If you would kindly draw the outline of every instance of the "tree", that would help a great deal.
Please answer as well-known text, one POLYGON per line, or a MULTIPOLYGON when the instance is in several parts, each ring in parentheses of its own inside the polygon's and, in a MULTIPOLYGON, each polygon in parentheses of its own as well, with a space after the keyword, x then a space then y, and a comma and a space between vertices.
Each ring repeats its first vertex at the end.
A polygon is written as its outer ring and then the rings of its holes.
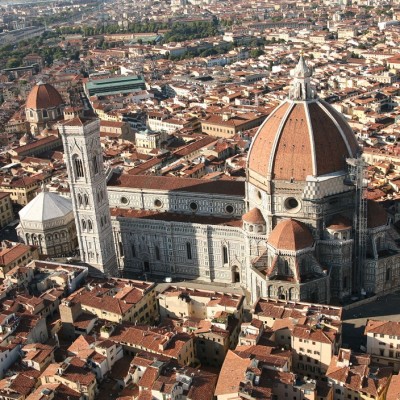
POLYGON ((6 67, 9 68, 15 68, 20 66, 21 64, 21 63, 20 59, 14 57, 10 57, 12 58, 9 58, 6 64, 6 67))
POLYGON ((250 57, 255 58, 256 58, 264 54, 265 54, 264 51, 258 48, 256 49, 254 49, 250 51, 250 57))

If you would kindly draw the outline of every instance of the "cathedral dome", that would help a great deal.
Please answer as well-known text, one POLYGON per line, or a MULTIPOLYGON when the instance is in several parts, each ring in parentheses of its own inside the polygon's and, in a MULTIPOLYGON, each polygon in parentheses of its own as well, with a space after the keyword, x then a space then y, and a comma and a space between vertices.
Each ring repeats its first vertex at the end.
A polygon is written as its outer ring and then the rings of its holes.
POLYGON ((276 226, 272 231, 268 239, 268 243, 275 248, 281 250, 285 250, 296 251, 313 246, 314 240, 310 231, 305 224, 295 220, 291 219, 287 219, 279 222, 276 226))
POLYGON ((339 112, 326 102, 316 97, 310 83, 311 74, 301 56, 298 66, 294 71, 294 79, 290 96, 274 110, 260 127, 254 139, 248 155, 248 175, 261 182, 265 179, 305 181, 307 176, 319 176, 346 170, 346 158, 355 157, 360 151, 353 131, 339 112))
POLYGON ((242 216, 242 220, 245 222, 252 224, 265 224, 265 220, 261 212, 258 208, 253 208, 242 216))
POLYGON ((42 223, 51 220, 65 217, 73 213, 72 201, 55 193, 46 191, 42 191, 24 207, 19 212, 20 219, 23 221, 36 222, 42 223))
POLYGON ((51 84, 45 83, 39 83, 33 87, 27 98, 26 104, 26 108, 37 110, 42 109, 49 109, 58 107, 64 103, 64 102, 60 94, 51 84))

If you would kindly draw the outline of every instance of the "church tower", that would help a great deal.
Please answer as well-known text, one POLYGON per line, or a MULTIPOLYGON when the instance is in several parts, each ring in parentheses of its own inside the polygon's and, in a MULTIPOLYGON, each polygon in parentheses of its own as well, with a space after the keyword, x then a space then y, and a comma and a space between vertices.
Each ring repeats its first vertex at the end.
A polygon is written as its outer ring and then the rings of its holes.
POLYGON ((103 167, 103 160, 99 136, 100 124, 99 119, 85 119, 77 117, 60 124, 59 130, 62 137, 73 206, 81 256, 81 260, 92 266, 103 275, 118 276, 117 262, 114 243, 106 185, 106 179, 103 167))

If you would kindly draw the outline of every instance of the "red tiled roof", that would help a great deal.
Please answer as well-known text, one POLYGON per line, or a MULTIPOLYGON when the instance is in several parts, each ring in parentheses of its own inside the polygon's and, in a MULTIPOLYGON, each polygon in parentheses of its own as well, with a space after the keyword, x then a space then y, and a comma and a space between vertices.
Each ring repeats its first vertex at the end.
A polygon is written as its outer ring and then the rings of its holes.
POLYGON ((239 196, 245 196, 245 186, 243 181, 227 180, 222 180, 214 181, 191 178, 170 177, 158 176, 138 175, 132 176, 127 174, 119 175, 114 174, 108 183, 108 186, 128 187, 131 188, 157 190, 180 191, 184 191, 197 193, 220 194, 239 196))
POLYGON ((309 230, 306 225, 301 222, 291 219, 286 219, 278 223, 272 231, 268 239, 268 243, 277 249, 286 250, 290 250, 295 251, 300 250, 304 248, 311 247, 313 244, 314 240, 309 230))

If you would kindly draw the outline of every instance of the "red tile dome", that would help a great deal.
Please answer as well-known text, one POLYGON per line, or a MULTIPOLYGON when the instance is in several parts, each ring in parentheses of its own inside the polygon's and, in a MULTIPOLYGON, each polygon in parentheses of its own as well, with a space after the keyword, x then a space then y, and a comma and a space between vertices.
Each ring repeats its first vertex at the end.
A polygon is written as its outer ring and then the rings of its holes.
POLYGON ((242 220, 245 222, 252 224, 265 224, 265 220, 261 212, 258 208, 253 208, 242 216, 242 220))
POLYGON ((304 223, 291 219, 287 219, 279 222, 272 231, 268 239, 268 243, 277 249, 284 250, 296 251, 313 246, 314 240, 310 231, 304 223))
POLYGON ((60 94, 51 84, 45 83, 39 83, 33 87, 27 98, 26 104, 26 108, 37 110, 42 109, 49 109, 57 107, 65 103, 64 102, 60 94))
POLYGON ((248 155, 248 166, 249 176, 259 181, 264 181, 265 179, 305 181, 307 176, 319 176, 340 171, 347 170, 346 158, 358 156, 359 148, 354 133, 341 114, 325 101, 316 98, 310 83, 311 74, 307 69, 302 57, 296 70, 291 96, 282 103, 272 112, 259 129, 255 136, 248 155))

